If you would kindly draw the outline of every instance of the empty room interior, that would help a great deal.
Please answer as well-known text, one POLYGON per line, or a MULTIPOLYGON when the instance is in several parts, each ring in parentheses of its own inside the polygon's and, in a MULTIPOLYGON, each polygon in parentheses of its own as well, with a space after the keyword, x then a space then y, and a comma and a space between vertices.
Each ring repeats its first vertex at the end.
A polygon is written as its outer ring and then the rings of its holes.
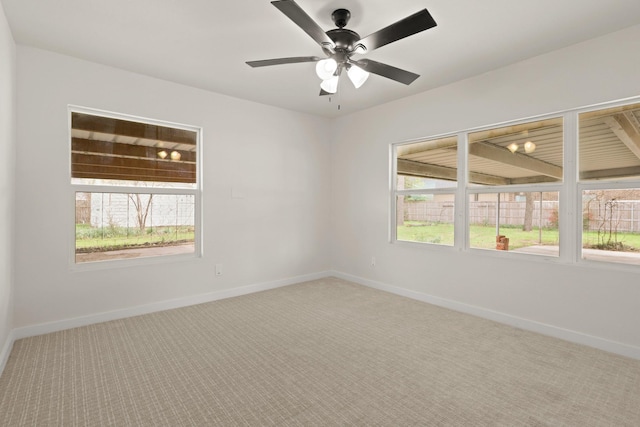
POLYGON ((594 1, 420 0, 150 1, 0 0, 0 425, 291 425, 461 425, 640 426, 640 3, 636 0, 594 1))

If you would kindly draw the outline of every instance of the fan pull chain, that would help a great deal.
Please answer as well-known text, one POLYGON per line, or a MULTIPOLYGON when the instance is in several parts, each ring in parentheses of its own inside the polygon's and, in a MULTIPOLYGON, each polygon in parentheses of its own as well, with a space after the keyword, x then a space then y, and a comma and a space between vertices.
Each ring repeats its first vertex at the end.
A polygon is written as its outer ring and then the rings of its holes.
MULTIPOLYGON (((339 110, 341 110, 341 105, 339 102, 337 108, 339 110)), ((332 101, 332 97, 328 97, 329 103, 333 102, 332 101)))

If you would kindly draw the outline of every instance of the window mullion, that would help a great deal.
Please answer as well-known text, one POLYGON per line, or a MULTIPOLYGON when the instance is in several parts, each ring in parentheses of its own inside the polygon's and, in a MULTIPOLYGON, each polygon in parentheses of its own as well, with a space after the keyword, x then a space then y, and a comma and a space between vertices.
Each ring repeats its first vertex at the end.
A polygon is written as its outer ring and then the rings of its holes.
POLYGON ((390 149, 390 156, 391 162, 389 166, 390 172, 390 179, 389 183, 390 193, 390 209, 389 234, 389 241, 392 243, 397 240, 397 200, 398 196, 397 183, 397 155, 395 147, 391 144, 390 149))
POLYGON ((567 262, 575 262, 580 254, 582 226, 581 215, 582 210, 580 193, 577 188, 577 176, 578 166, 577 162, 578 152, 578 126, 577 113, 573 112, 569 112, 564 115, 564 133, 563 137, 564 149, 564 160, 563 173, 564 184, 560 194, 561 202, 559 208, 560 221, 559 225, 560 247, 560 260, 567 262))
POLYGON ((454 236, 454 246, 459 250, 463 250, 468 248, 468 200, 467 191, 468 181, 467 177, 468 161, 468 134, 463 132, 458 134, 457 151, 457 177, 458 185, 456 190, 455 201, 454 236))

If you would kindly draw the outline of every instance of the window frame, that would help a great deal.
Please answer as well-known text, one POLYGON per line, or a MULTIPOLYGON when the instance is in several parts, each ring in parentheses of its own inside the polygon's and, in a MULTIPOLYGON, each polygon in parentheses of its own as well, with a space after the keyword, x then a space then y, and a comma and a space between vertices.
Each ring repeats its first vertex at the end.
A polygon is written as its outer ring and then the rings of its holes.
POLYGON ((201 127, 154 119, 127 114, 74 105, 68 105, 67 109, 68 125, 67 123, 69 155, 67 159, 68 167, 69 202, 73 213, 70 220, 69 266, 71 270, 96 270, 190 260, 201 258, 203 253, 202 194, 202 151, 203 131, 201 127), (181 188, 177 187, 167 188, 145 187, 129 185, 80 184, 72 182, 71 142, 72 118, 73 113, 88 114, 108 118, 117 119, 196 132, 196 182, 194 188, 181 188), (175 254, 97 261, 76 263, 76 221, 75 217, 76 197, 77 192, 93 193, 118 194, 122 193, 131 194, 190 195, 194 197, 194 252, 185 254, 175 254))
MULTIPOLYGON (((640 176, 634 178, 618 179, 588 179, 582 180, 579 178, 580 170, 580 139, 579 135, 580 117, 581 114, 599 111, 618 107, 622 107, 640 102, 640 97, 633 97, 610 102, 592 105, 576 109, 573 113, 576 124, 575 141, 575 196, 574 200, 576 208, 576 212, 582 212, 583 192, 586 190, 620 190, 640 188, 640 176)), ((621 268, 640 268, 639 265, 624 263, 609 262, 583 258, 583 234, 582 221, 576 221, 574 230, 576 238, 574 247, 575 253, 575 260, 577 263, 591 266, 598 266, 604 264, 621 268)))
MULTIPOLYGON (((464 238, 464 233, 460 233, 455 225, 461 216, 458 202, 460 185, 460 168, 457 169, 457 173, 456 186, 441 188, 402 190, 397 189, 397 147, 414 144, 420 142, 435 140, 452 137, 457 137, 459 148, 461 135, 458 133, 448 133, 392 144, 390 146, 390 165, 391 169, 390 178, 390 193, 391 219, 389 229, 389 241, 393 243, 398 243, 411 245, 430 246, 447 249, 452 249, 457 247, 457 243, 464 238), (450 194, 454 195, 454 241, 453 245, 446 245, 435 243, 397 240, 397 199, 399 196, 416 195, 437 195, 439 194, 450 194)), ((458 149, 458 155, 457 162, 460 163, 460 154, 458 149)))
MULTIPOLYGON (((389 243, 439 250, 452 250, 497 257, 519 258, 536 261, 584 265, 626 271, 638 271, 640 264, 633 264, 591 260, 582 258, 582 224, 581 215, 574 214, 582 211, 582 190, 640 188, 640 179, 579 181, 579 117, 582 113, 623 106, 640 102, 640 97, 631 97, 614 101, 602 103, 478 127, 391 143, 389 147, 390 153, 390 206, 389 243), (457 187, 453 189, 444 189, 438 192, 445 193, 456 192, 455 202, 454 247, 441 245, 397 240, 396 226, 396 201, 398 196, 414 190, 400 190, 396 189, 397 163, 397 147, 422 141, 452 136, 458 134, 458 160, 457 187), (561 182, 547 182, 535 184, 502 185, 490 186, 470 186, 468 178, 468 158, 469 134, 480 131, 554 118, 563 118, 563 178, 561 182), (493 193, 510 193, 521 192, 557 192, 559 204, 559 225, 558 229, 559 247, 559 257, 554 257, 504 251, 496 251, 469 247, 469 197, 474 194, 493 193)), ((436 193, 430 189, 427 193, 436 193)))

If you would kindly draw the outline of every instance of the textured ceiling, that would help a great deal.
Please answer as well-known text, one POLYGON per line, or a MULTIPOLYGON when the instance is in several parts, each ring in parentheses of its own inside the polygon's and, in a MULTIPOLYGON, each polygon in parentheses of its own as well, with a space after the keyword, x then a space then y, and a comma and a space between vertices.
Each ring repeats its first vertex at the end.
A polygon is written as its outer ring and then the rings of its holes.
POLYGON ((294 56, 322 56, 322 51, 313 40, 266 0, 235 0, 226 2, 206 0, 112 0, 103 2, 82 0, 1 0, 16 42, 41 48, 167 80, 279 107, 329 117, 335 117, 421 92, 563 47, 640 23, 640 1, 636 0, 445 0, 297 0, 298 4, 325 30, 334 28, 330 15, 335 8, 349 8, 353 14, 348 26, 363 37, 426 7, 438 23, 437 27, 380 48, 368 54, 368 58, 421 74, 420 78, 408 86, 374 75, 357 91, 344 78, 338 92, 333 98, 319 97, 319 80, 315 74, 313 62, 251 69, 244 61, 294 56))

